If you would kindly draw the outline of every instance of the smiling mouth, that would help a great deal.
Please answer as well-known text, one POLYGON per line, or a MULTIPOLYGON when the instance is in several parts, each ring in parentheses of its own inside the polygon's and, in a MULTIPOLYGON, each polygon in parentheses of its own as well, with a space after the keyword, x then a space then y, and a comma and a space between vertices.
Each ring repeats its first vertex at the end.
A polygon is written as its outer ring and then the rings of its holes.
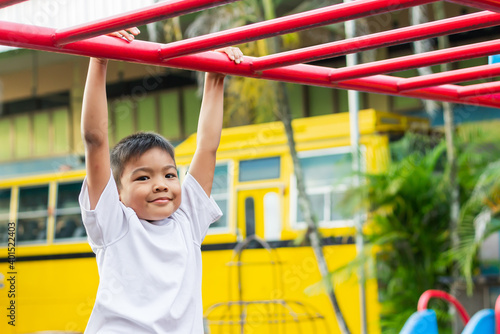
POLYGON ((163 198, 159 198, 149 201, 151 203, 166 203, 172 200, 170 198, 162 197, 163 198))

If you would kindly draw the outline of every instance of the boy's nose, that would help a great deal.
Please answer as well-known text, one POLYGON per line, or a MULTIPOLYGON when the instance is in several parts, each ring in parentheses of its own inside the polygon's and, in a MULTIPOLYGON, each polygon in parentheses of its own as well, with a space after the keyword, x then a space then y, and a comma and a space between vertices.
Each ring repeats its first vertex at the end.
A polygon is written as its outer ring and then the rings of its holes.
POLYGON ((154 187, 154 192, 158 192, 167 191, 168 189, 167 185, 164 183, 157 183, 154 187))

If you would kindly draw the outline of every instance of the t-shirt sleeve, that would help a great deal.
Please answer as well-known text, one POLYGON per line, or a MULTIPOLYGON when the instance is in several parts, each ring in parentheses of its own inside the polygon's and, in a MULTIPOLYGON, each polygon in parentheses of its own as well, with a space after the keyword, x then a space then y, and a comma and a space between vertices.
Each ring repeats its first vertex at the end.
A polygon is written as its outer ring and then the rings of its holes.
POLYGON ((110 178, 100 197, 95 209, 91 210, 88 189, 87 179, 85 177, 79 197, 79 202, 81 209, 83 223, 87 232, 90 244, 93 249, 106 247, 122 237, 128 231, 126 210, 120 202, 116 184, 111 173, 110 178))
POLYGON ((188 218, 191 223, 195 240, 200 246, 208 230, 209 226, 223 215, 222 212, 213 198, 212 196, 208 197, 206 193, 194 177, 188 173, 182 184, 182 200, 180 208, 188 217, 188 218))

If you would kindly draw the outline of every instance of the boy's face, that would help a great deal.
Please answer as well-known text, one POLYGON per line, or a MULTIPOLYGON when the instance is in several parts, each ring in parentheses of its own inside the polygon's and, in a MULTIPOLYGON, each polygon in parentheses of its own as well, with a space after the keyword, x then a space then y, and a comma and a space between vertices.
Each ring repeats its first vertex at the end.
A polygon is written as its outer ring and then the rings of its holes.
POLYGON ((160 220, 170 216, 177 210, 181 203, 181 188, 174 160, 168 153, 158 148, 152 148, 136 159, 132 159, 126 164, 121 177, 121 185, 119 192, 121 202, 135 211, 139 218, 150 221, 160 220))

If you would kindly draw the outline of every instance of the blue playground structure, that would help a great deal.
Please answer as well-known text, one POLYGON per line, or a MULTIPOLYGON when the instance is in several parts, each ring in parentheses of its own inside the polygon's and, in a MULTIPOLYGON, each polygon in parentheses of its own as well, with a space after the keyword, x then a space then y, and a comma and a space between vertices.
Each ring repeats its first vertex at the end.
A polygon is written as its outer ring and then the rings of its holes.
POLYGON ((485 309, 477 312, 471 319, 461 304, 452 296, 445 292, 437 290, 428 290, 422 294, 419 300, 417 310, 406 322, 400 334, 438 334, 438 330, 436 314, 433 310, 427 309, 428 301, 432 298, 438 298, 446 300, 452 304, 460 315, 465 325, 462 334, 500 334, 500 298, 496 299, 495 310, 489 309, 485 309))

